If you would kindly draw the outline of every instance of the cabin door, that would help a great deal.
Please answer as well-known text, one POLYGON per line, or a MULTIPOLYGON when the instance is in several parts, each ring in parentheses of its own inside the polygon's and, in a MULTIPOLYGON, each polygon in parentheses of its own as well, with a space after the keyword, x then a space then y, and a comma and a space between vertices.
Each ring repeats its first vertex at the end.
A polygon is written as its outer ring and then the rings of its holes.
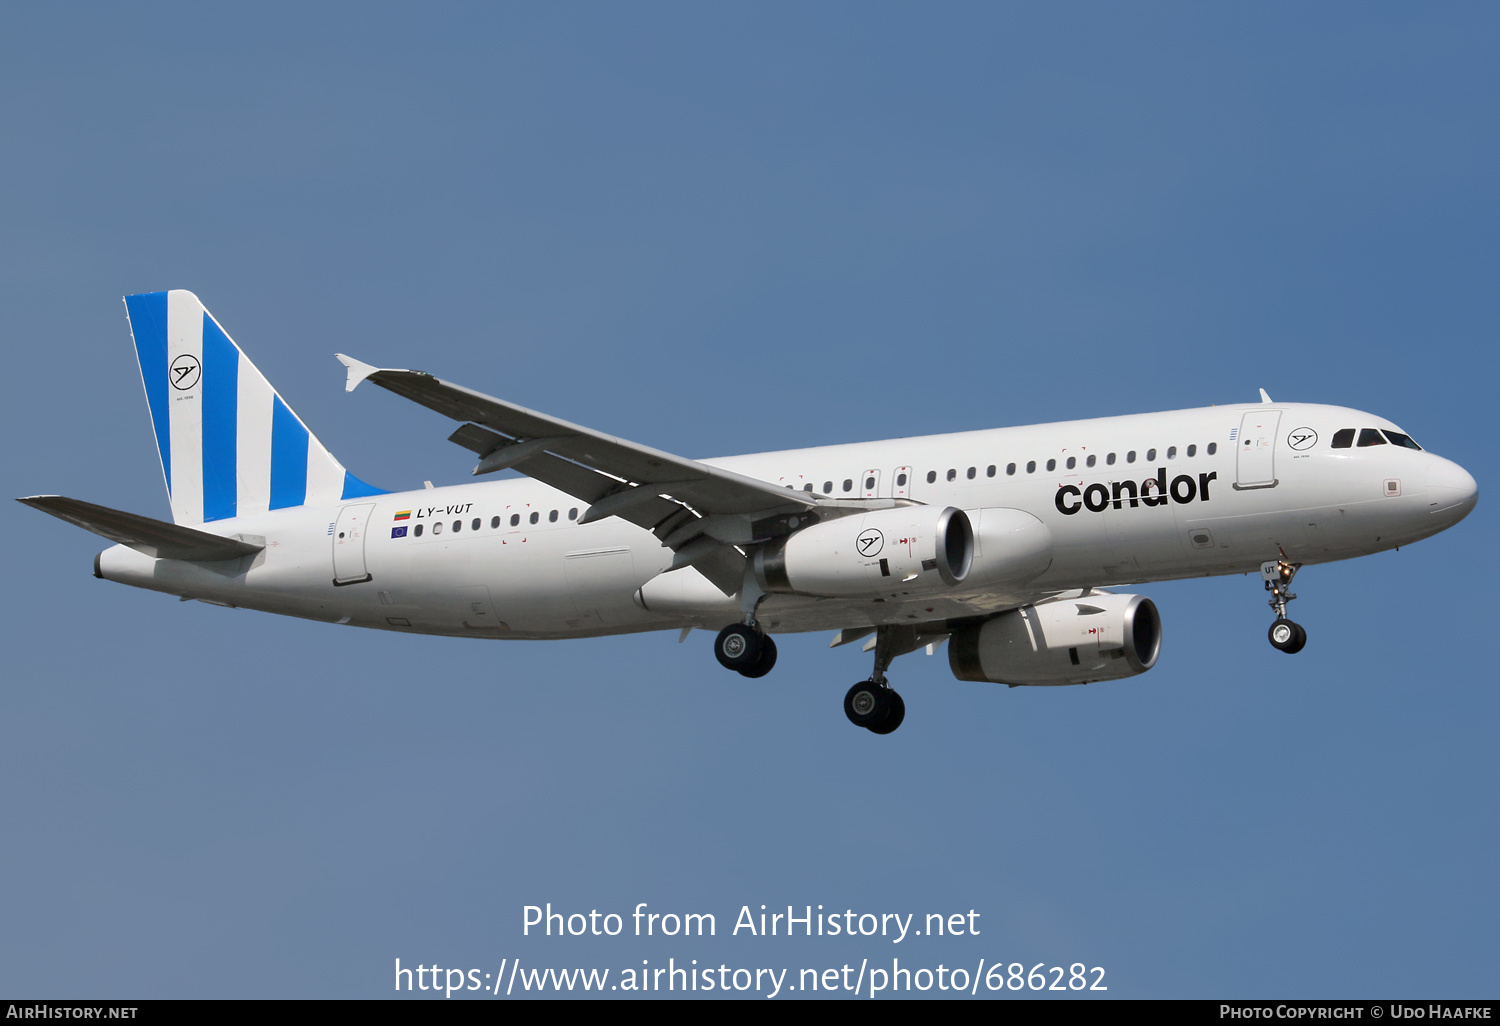
POLYGON ((365 534, 371 511, 375 508, 373 503, 344 506, 335 524, 333 545, 334 584, 339 585, 352 584, 370 580, 371 576, 366 569, 365 554, 365 534))
POLYGON ((1247 412, 1243 417, 1236 442, 1236 489, 1273 488, 1277 483, 1274 471, 1275 444, 1281 410, 1256 411, 1247 412))

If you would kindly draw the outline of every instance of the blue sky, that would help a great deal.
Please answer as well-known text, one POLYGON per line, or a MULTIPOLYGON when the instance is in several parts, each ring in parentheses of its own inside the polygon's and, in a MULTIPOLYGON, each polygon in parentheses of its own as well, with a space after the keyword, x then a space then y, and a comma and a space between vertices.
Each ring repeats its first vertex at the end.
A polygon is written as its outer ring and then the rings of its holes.
POLYGON ((35 6, 10 12, 0 44, 0 293, 10 314, 4 421, 10 494, 59 493, 164 518, 169 512, 119 296, 174 287, 194 290, 330 449, 361 477, 390 488, 463 480, 472 464, 442 419, 373 388, 346 395, 335 351, 443 377, 661 448, 701 456, 1242 401, 1275 396, 1375 410, 1475 474, 1483 499, 1463 525, 1406 550, 1303 571, 1295 613, 1312 640, 1295 659, 1271 650, 1260 582, 1242 577, 1144 586, 1165 617, 1165 654, 1147 676, 1084 688, 1013 690, 954 681, 943 658, 902 657, 891 672, 909 707, 904 727, 883 740, 848 727, 838 703, 869 661, 821 636, 781 638, 777 671, 753 684, 719 669, 703 633, 511 645, 374 634, 177 601, 91 579, 95 538, 15 504, 0 513, 11 547, 0 718, 0 993, 45 996, 383 996, 401 964, 628 967, 674 959, 796 969, 879 959, 1103 965, 1112 997, 1492 996, 1496 988, 1496 761, 1494 410, 1500 19, 1492 5, 810 5, 35 6), (725 937, 741 904, 886 913, 980 911, 981 936, 903 942, 725 937), (565 910, 714 912, 713 940, 523 938, 521 907, 548 902, 565 910))

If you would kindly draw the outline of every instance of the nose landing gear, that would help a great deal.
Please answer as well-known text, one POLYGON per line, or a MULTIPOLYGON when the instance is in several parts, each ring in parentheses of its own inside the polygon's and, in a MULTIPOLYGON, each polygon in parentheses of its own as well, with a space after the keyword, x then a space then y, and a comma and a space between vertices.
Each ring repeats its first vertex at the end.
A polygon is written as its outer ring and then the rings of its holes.
POLYGON ((1280 651, 1293 654, 1301 651, 1307 642, 1307 633, 1303 627, 1287 618, 1286 613, 1287 603, 1297 598, 1287 589, 1301 564, 1288 562, 1283 553, 1283 559, 1267 561, 1260 566, 1265 589, 1272 594, 1268 603, 1277 615, 1268 632, 1270 644, 1280 651))

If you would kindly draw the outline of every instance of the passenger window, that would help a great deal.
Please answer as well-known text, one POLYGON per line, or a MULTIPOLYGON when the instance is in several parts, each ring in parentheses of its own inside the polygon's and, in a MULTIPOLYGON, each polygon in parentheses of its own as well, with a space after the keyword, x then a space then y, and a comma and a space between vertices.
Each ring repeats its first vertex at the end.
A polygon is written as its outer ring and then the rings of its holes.
MULTIPOLYGON (((832 481, 825 481, 823 489, 823 494, 828 495, 832 494, 833 486, 832 481)), ((903 474, 901 483, 904 484, 905 482, 903 474)))
POLYGON ((417 524, 413 529, 413 537, 421 537, 425 526, 421 524, 417 524))
POLYGON ((1196 445, 1189 445, 1186 450, 1186 456, 1190 458, 1196 456, 1196 445))
POLYGON ((1136 451, 1129 451, 1126 458, 1128 463, 1134 463, 1136 460, 1136 451))
POLYGON ((474 518, 471 523, 471 530, 479 530, 481 526, 481 518, 474 518))
POLYGON ((929 484, 935 483, 937 475, 935 471, 929 471, 926 479, 929 484))
POLYGON ((440 521, 432 525, 432 532, 435 536, 441 534, 443 530, 443 525, 440 521))
POLYGON ((530 513, 529 522, 534 525, 538 523, 540 515, 539 512, 535 512, 530 513))
POLYGON ((1409 436, 1400 432, 1388 430, 1383 430, 1383 434, 1389 439, 1392 444, 1414 450, 1421 451, 1421 447, 1409 436))
POLYGON ((1155 462, 1157 455, 1157 451, 1155 448, 1148 450, 1146 457, 1147 462, 1155 462))
POLYGON ((976 476, 976 467, 971 467, 967 469, 966 475, 968 479, 973 480, 976 476))
POLYGON ((1331 448, 1348 448, 1352 446, 1357 429, 1349 428, 1341 429, 1334 433, 1331 444, 1331 448))
POLYGON ((897 481, 897 485, 900 487, 906 487, 908 479, 906 473, 898 474, 897 481))
POLYGON ((864 486, 866 490, 873 490, 875 487, 875 478, 871 476, 865 479, 865 484, 864 486))
POLYGON ((1091 454, 1086 459, 1086 466, 1091 468, 1095 466, 1097 461, 1097 455, 1091 454))
POLYGON ((1378 430, 1370 428, 1360 429, 1359 437, 1357 443, 1357 447, 1367 447, 1386 444, 1386 442, 1378 430))
POLYGON ((463 524, 461 520, 455 520, 452 525, 452 529, 455 534, 461 531, 463 524))
POLYGON ((501 524, 501 518, 497 516, 492 517, 490 525, 492 529, 498 529, 501 524))
POLYGON ((549 512, 549 522, 554 523, 558 522, 559 511, 555 509, 549 512))
POLYGON ((804 485, 804 491, 809 493, 813 492, 814 488, 812 483, 809 482, 804 485))
POLYGON ((1056 469, 1056 459, 1048 459, 1046 466, 1046 471, 1051 472, 1056 469))
POLYGON ((1207 455, 1214 455, 1217 450, 1217 442, 1210 442, 1207 447, 1207 455))
POLYGON ((956 478, 956 470, 950 468, 947 472, 946 477, 947 481, 953 482, 956 478))
POLYGON ((1177 450, 1176 446, 1170 446, 1167 451, 1167 458, 1169 461, 1176 458, 1177 450))
POLYGON ((520 514, 513 514, 510 519, 510 526, 514 527, 519 525, 520 521, 520 514))
POLYGON ((1069 471, 1076 467, 1076 457, 1069 457, 1066 462, 1066 467, 1069 471))
POLYGON ((1006 472, 1008 476, 1013 476, 1016 471, 1016 463, 1011 463, 1007 465, 1006 472))
POLYGON ((1035 472, 1036 468, 1036 461, 1028 461, 1026 469, 1028 474, 1035 472))
MULTIPOLYGON (((852 490, 852 479, 845 479, 842 486, 843 491, 848 492, 852 490)), ((935 473, 929 472, 929 484, 935 479, 935 473)))
POLYGON ((577 508, 570 508, 568 516, 570 521, 576 521, 579 512, 577 508))
POLYGON ((986 472, 987 476, 993 478, 996 474, 997 469, 995 465, 989 465, 986 472))
POLYGON ((1116 454, 1112 452, 1107 455, 1106 460, 1106 464, 1111 466, 1115 464, 1116 460, 1116 454))

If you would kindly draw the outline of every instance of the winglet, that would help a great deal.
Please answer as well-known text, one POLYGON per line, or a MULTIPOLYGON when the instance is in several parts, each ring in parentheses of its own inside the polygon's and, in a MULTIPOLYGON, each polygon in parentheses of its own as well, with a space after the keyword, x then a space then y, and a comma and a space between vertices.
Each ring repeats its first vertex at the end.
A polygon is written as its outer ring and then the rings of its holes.
POLYGON ((343 354, 335 354, 337 359, 348 368, 348 376, 346 384, 346 392, 352 392, 357 385, 381 369, 343 354))
MULTIPOLYGON (((1262 404, 1271 404, 1273 401, 1264 388, 1260 388, 1259 391, 1262 404)), ((351 368, 351 375, 353 373, 351 368)))

